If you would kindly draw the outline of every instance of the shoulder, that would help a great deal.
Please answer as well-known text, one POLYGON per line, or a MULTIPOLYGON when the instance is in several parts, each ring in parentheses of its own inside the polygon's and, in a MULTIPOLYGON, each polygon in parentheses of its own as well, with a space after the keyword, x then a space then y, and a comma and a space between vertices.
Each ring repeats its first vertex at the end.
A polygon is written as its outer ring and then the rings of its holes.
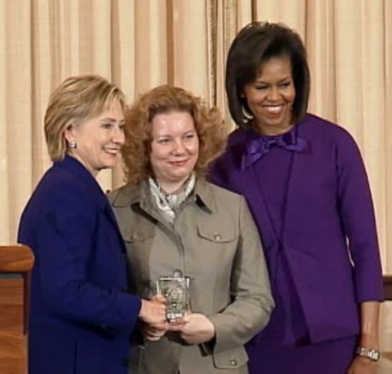
POLYGON ((54 166, 53 165, 45 174, 37 186, 33 196, 43 204, 43 210, 53 210, 57 207, 71 209, 89 209, 89 207, 99 206, 102 202, 103 191, 99 191, 99 186, 97 186, 97 190, 93 189, 74 174, 65 169, 54 166))
POLYGON ((247 140, 246 139, 246 138, 248 130, 241 128, 236 128, 236 129, 232 131, 229 135, 228 140, 228 145, 229 147, 234 145, 239 144, 247 140))
POLYGON ((108 193, 107 197, 111 205, 115 208, 127 206, 131 205, 132 203, 140 198, 140 188, 137 186, 126 184, 108 193))
POLYGON ((358 148, 355 140, 348 130, 338 124, 312 114, 307 114, 303 120, 298 125, 298 130, 299 136, 302 136, 312 142, 319 142, 327 146, 332 145, 336 147, 341 147, 358 148))
POLYGON ((232 170, 241 167, 241 162, 243 155, 246 150, 247 142, 247 136, 248 130, 240 128, 238 128, 231 133, 228 138, 227 144, 224 152, 213 164, 211 170, 212 179, 216 174, 217 176, 228 171, 226 170, 232 170))
MULTIPOLYGON (((203 200, 209 205, 214 208, 216 212, 225 214, 238 215, 238 213, 242 208, 242 207, 245 202, 245 198, 241 195, 206 181, 203 181, 203 192, 201 195, 203 200)), ((201 190, 199 187, 199 191, 201 190)))
POLYGON ((243 197, 239 194, 231 191, 224 188, 211 183, 207 182, 214 195, 215 198, 220 200, 224 200, 230 202, 236 202, 240 201, 243 197))
POLYGON ((353 138, 349 131, 338 124, 323 118, 317 116, 313 114, 307 114, 303 120, 298 124, 300 132, 306 134, 312 135, 317 134, 331 138, 340 139, 353 139, 353 138))

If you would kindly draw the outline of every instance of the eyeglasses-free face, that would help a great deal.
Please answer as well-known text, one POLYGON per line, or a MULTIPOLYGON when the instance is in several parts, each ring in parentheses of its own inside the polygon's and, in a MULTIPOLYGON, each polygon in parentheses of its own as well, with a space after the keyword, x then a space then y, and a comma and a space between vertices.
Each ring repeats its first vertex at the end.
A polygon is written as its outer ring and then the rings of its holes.
POLYGON ((291 122, 291 112, 296 93, 293 79, 290 59, 286 57, 274 57, 261 64, 259 74, 255 80, 244 87, 243 96, 247 103, 247 106, 254 116, 257 129, 262 133, 268 135, 273 135, 283 133, 289 130, 294 125, 291 122))
POLYGON ((125 123, 123 111, 119 103, 114 103, 110 108, 95 117, 73 126, 66 130, 65 136, 69 144, 74 143, 74 147, 70 148, 68 153, 77 159, 95 176, 103 169, 115 167, 120 151, 120 149, 124 142, 124 125, 125 123))
POLYGON ((166 193, 173 193, 178 191, 189 177, 195 167, 199 153, 199 141, 195 126, 194 120, 188 112, 171 111, 173 112, 158 114, 151 120, 152 129, 151 133, 152 137, 150 158, 151 166, 157 180, 166 193))

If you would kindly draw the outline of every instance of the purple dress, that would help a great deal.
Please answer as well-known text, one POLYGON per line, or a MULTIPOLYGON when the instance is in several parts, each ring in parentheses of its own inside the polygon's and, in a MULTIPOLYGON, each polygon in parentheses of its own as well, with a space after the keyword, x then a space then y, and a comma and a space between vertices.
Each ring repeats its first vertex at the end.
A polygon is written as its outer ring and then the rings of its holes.
POLYGON ((237 130, 230 137, 227 151, 213 168, 212 179, 215 183, 244 195, 247 199, 261 235, 270 273, 272 289, 276 304, 269 325, 247 345, 250 374, 281 374, 292 373, 345 374, 353 358, 358 334, 358 301, 382 300, 381 269, 372 203, 363 164, 354 142, 342 128, 309 114, 303 122, 295 127, 288 133, 274 137, 263 137, 250 130, 237 130), (353 206, 358 203, 358 199, 364 203, 358 213, 363 219, 367 232, 366 245, 356 247, 356 229, 344 226, 353 206), (354 259, 358 259, 360 274, 355 274, 347 255, 346 236, 353 240, 354 259), (372 258, 362 271, 361 257, 372 258), (344 155, 339 155, 339 143, 345 141, 344 155), (369 289, 362 289, 361 277, 370 285, 369 289), (348 180, 345 175, 347 169, 351 174, 348 180), (355 192, 351 194, 351 182, 355 192))

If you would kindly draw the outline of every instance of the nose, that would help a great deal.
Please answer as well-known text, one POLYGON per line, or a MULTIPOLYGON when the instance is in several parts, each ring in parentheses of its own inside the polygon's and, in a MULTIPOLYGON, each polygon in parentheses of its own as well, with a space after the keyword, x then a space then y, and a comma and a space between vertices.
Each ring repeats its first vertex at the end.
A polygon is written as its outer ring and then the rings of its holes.
POLYGON ((271 101, 277 101, 279 98, 279 92, 277 87, 272 86, 269 91, 268 94, 268 99, 271 101))
POLYGON ((120 127, 115 127, 113 134, 113 136, 112 140, 114 143, 122 145, 125 141, 125 137, 124 132, 120 127))
POLYGON ((173 151, 175 155, 181 155, 185 153, 185 147, 182 140, 176 140, 174 144, 174 148, 173 151))

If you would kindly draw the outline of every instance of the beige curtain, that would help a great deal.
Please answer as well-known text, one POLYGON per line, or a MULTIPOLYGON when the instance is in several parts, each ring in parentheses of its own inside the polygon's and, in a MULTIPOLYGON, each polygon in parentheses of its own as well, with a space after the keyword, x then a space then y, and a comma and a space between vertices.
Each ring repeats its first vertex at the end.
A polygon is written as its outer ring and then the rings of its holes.
MULTIPOLYGON (((50 164, 43 135, 43 117, 50 93, 62 80, 71 75, 83 73, 98 73, 120 85, 131 101, 136 95, 154 86, 164 83, 180 85, 202 96, 212 104, 218 105, 226 115, 228 126, 233 126, 228 114, 224 91, 224 64, 229 45, 238 30, 251 20, 281 21, 298 30, 307 45, 312 76, 312 91, 309 111, 341 124, 352 133, 361 148, 368 170, 376 208, 384 272, 392 272, 392 129, 388 127, 392 124, 392 0, 117 0, 0 0, 0 187, 0 243, 10 243, 15 241, 17 227, 21 212, 39 179, 50 164)), ((120 167, 113 172, 103 172, 98 179, 104 189, 116 188, 122 181, 123 176, 120 167)), ((390 326, 387 332, 392 335, 390 326)))

